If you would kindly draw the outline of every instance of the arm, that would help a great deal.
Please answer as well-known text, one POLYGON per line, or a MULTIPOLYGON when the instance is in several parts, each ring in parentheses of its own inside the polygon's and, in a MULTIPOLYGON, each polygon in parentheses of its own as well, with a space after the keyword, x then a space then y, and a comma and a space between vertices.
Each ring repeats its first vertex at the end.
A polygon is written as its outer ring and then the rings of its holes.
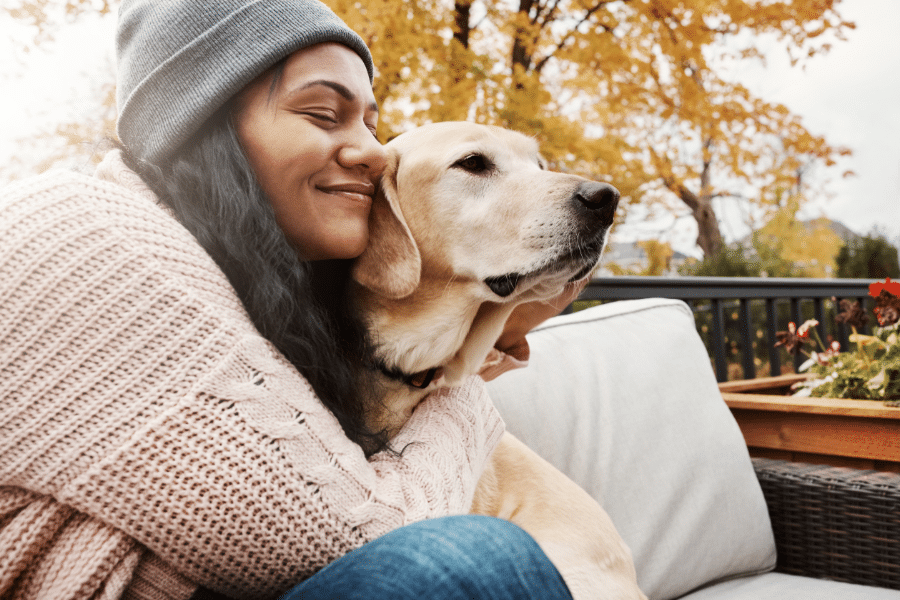
POLYGON ((513 312, 508 320, 503 333, 496 344, 497 348, 503 350, 514 346, 522 340, 528 332, 544 321, 559 314, 577 298, 590 279, 586 278, 579 281, 567 284, 558 296, 546 301, 533 301, 519 305, 513 312))
MULTIPOLYGON (((480 469, 502 433, 502 423, 477 378, 426 399, 397 438, 403 456, 380 454, 367 461, 361 449, 346 438, 336 419, 315 397, 305 380, 254 329, 221 275, 186 232, 172 229, 173 221, 154 204, 140 205, 118 187, 69 176, 57 182, 21 185, 0 200, 2 232, 0 236, 0 296, 7 298, 0 324, 0 383, 5 393, 0 418, 0 491, 27 490, 19 515, 52 498, 102 528, 134 540, 191 582, 240 597, 272 597, 359 545, 410 521, 467 510, 480 469)), ((60 541, 47 538, 37 549, 49 554, 60 541)))
POLYGON ((522 304, 515 308, 507 321, 503 332, 478 373, 485 381, 490 381, 507 371, 526 366, 531 352, 525 335, 542 322, 557 315, 576 299, 590 279, 586 278, 577 282, 567 284, 558 296, 548 301, 533 301, 522 304))

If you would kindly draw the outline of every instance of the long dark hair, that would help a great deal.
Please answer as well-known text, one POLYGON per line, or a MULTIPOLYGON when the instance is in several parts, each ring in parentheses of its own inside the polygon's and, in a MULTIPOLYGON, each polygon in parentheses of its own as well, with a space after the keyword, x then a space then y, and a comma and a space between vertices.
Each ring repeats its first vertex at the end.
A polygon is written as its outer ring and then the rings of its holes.
POLYGON ((256 326, 308 380, 318 396, 340 422, 346 435, 370 455, 388 447, 385 434, 367 430, 363 414, 375 399, 374 382, 366 365, 371 364, 371 346, 365 329, 349 304, 350 260, 302 261, 276 222, 273 208, 259 185, 240 143, 232 118, 234 101, 216 113, 173 159, 161 167, 136 158, 123 148, 126 164, 140 175, 164 205, 168 206, 225 273, 256 326))

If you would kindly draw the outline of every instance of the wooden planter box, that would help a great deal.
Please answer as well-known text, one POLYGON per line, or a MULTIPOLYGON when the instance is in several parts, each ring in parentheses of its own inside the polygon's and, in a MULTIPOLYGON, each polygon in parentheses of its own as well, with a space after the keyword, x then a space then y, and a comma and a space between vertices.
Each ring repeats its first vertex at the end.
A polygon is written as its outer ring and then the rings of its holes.
POLYGON ((752 456, 875 470, 900 472, 900 408, 885 406, 882 402, 825 398, 798 398, 787 395, 792 384, 806 378, 805 374, 725 382, 719 384, 724 400, 731 410, 740 427, 752 456))

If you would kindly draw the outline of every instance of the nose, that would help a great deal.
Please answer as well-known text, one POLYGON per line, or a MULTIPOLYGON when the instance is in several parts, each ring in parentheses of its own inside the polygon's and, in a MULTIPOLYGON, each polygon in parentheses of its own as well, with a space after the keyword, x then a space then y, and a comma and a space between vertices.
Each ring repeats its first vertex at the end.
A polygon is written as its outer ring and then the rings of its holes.
POLYGON ((612 225, 613 217, 620 195, 617 189, 608 184, 590 181, 579 183, 573 196, 573 201, 582 212, 587 211, 587 214, 600 220, 602 225, 607 226, 612 225))
POLYGON ((577 188, 575 194, 576 199, 586 208, 590 210, 599 210, 611 205, 614 209, 619 199, 619 193, 617 189, 610 185, 605 183, 591 182, 583 182, 577 188))
POLYGON ((343 145, 338 155, 338 162, 344 167, 349 169, 362 168, 372 180, 377 179, 384 170, 386 163, 386 150, 365 126, 355 131, 352 138, 343 145))

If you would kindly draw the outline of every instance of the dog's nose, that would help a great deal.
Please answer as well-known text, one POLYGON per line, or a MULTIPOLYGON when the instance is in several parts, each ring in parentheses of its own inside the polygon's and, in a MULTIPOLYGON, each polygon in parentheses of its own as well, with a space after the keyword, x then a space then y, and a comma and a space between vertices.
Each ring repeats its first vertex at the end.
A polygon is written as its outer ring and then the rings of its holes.
POLYGON ((618 190, 609 184, 589 181, 579 183, 572 199, 573 203, 583 220, 583 225, 593 230, 597 228, 606 228, 612 225, 615 211, 620 196, 618 190))
POLYGON ((609 207, 614 209, 618 202, 619 198, 619 194, 618 190, 609 184, 596 182, 583 182, 577 188, 575 194, 575 198, 586 208, 590 210, 597 210, 609 207))

